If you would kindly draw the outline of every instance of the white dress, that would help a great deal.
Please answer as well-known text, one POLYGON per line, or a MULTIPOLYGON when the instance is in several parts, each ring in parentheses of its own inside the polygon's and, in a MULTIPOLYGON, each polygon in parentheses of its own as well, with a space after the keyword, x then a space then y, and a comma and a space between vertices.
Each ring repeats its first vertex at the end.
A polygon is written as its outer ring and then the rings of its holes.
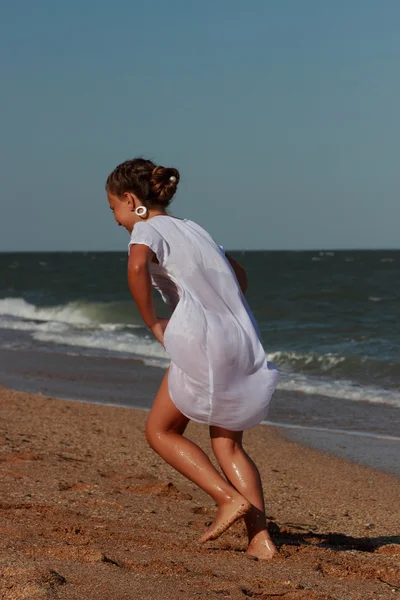
POLYGON ((267 360, 261 341, 259 329, 223 250, 202 227, 192 221, 168 216, 160 215, 135 224, 129 244, 144 244, 151 248, 157 257, 159 264, 151 263, 150 271, 153 285, 161 294, 164 301, 174 309, 164 335, 165 348, 171 359, 168 382, 170 396, 179 411, 193 421, 222 427, 234 431, 240 431, 258 424, 266 417, 270 400, 276 386, 279 376, 275 365, 267 360))

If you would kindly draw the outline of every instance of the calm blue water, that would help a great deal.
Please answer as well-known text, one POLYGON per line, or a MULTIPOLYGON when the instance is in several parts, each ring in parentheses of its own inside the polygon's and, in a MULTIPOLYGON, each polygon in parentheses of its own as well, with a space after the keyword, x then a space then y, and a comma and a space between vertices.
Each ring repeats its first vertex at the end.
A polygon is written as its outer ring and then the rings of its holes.
MULTIPOLYGON (((278 366, 282 375, 280 388, 338 397, 400 406, 400 251, 381 251, 291 252, 231 252, 233 256, 246 267, 249 279, 248 299, 262 331, 266 353, 278 366)), ((0 257, 0 347, 15 349, 33 347, 39 350, 142 357, 147 363, 164 367, 169 363, 164 350, 146 331, 128 291, 126 280, 127 253, 2 253, 0 257)), ((169 315, 165 306, 157 299, 158 314, 169 315)))

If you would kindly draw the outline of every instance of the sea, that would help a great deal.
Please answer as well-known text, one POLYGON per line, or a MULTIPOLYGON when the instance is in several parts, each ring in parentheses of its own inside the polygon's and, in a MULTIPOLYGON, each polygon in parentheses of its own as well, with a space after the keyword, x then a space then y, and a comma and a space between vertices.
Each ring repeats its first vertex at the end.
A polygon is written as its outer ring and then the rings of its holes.
MULTIPOLYGON (((400 250, 364 251, 322 251, 230 251, 231 255, 245 267, 249 282, 247 299, 260 327, 266 354, 277 366, 281 375, 278 389, 351 401, 384 404, 400 408, 400 250)), ((27 350, 108 357, 136 358, 153 367, 165 368, 169 361, 165 351, 144 326, 127 287, 127 254, 116 252, 55 252, 51 253, 0 253, 0 348, 12 351, 27 350)), ((169 316, 168 309, 156 295, 157 312, 161 316, 169 316)))

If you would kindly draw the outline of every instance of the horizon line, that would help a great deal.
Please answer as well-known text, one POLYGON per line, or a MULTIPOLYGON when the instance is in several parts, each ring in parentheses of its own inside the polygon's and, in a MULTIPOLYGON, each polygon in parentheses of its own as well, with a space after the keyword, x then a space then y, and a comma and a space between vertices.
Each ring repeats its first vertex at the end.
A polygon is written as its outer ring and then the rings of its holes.
MULTIPOLYGON (((334 248, 325 248, 322 247, 318 248, 292 249, 283 248, 279 249, 257 248, 259 249, 241 249, 227 248, 225 252, 399 252, 400 248, 386 247, 367 248, 363 247, 334 248)), ((107 253, 128 253, 124 250, 78 250, 75 249, 71 250, 0 250, 0 254, 51 254, 68 253, 72 254, 107 253)))

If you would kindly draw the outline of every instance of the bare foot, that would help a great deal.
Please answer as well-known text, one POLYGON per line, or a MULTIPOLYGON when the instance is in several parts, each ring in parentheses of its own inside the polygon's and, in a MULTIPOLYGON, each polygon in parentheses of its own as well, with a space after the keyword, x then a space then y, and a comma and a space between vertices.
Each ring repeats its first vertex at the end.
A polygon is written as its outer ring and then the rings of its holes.
POLYGON ((278 552, 278 551, 267 532, 263 531, 254 537, 249 544, 246 554, 251 558, 262 560, 271 560, 278 552))
POLYGON ((246 499, 239 495, 233 500, 228 503, 221 505, 218 509, 215 520, 198 542, 203 543, 218 538, 223 533, 233 524, 237 521, 242 518, 251 510, 252 506, 246 499))

